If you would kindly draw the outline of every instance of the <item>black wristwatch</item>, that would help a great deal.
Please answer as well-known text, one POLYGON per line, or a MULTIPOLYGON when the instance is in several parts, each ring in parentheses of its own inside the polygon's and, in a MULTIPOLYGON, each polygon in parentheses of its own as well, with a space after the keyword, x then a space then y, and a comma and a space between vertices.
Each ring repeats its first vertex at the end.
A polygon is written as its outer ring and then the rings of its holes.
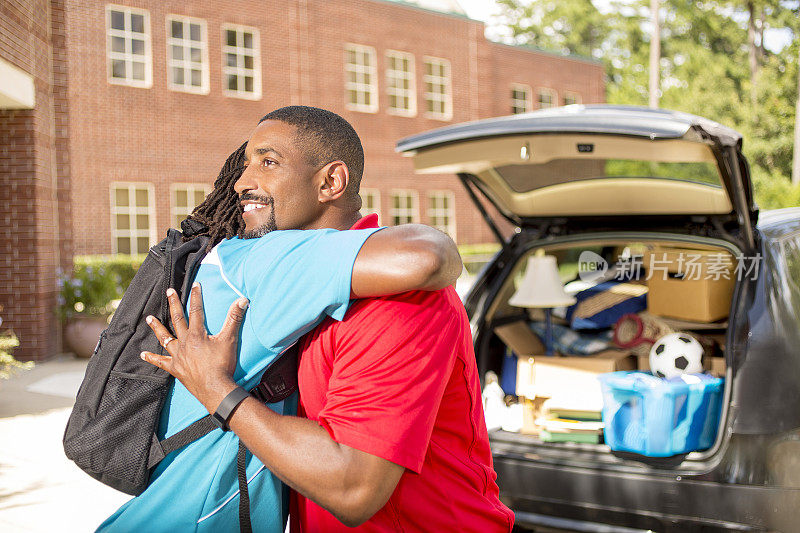
POLYGON ((249 392, 242 387, 238 386, 225 397, 220 403, 216 411, 211 416, 212 421, 223 431, 229 431, 228 422, 234 411, 240 403, 250 396, 249 392))

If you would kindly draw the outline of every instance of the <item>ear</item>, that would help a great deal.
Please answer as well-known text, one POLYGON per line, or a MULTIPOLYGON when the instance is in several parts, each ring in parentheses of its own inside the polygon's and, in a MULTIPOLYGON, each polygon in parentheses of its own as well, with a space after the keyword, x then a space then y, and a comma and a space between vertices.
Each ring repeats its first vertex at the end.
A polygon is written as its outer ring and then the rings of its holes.
POLYGON ((322 177, 321 183, 318 195, 318 199, 321 203, 325 203, 337 200, 345 193, 349 182, 349 171, 345 163, 341 161, 335 161, 326 165, 319 171, 322 177))

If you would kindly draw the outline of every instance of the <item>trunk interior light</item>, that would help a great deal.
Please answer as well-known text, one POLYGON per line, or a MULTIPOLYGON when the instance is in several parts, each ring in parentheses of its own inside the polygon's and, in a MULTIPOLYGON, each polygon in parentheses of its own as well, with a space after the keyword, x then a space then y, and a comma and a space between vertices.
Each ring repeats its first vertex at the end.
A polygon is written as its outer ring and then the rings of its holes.
POLYGON ((521 147, 520 152, 520 156, 521 160, 526 161, 530 160, 530 147, 528 142, 527 142, 521 147))

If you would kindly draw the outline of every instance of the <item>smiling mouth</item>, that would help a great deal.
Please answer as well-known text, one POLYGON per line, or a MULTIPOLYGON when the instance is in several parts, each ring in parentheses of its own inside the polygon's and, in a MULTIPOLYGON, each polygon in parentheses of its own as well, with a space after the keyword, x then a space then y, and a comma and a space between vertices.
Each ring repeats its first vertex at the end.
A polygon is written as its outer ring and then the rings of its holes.
POLYGON ((243 211, 245 213, 255 210, 260 209, 267 207, 268 204, 250 203, 245 205, 244 204, 243 211))

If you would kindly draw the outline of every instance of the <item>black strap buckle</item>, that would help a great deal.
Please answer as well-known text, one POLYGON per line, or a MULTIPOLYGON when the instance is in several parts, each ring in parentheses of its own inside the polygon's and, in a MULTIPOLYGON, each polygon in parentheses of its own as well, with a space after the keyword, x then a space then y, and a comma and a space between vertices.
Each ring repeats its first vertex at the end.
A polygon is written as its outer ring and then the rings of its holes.
POLYGON ((259 384, 251 390, 250 394, 263 403, 274 403, 282 401, 290 397, 298 389, 297 375, 299 348, 297 342, 282 352, 266 369, 259 384))

